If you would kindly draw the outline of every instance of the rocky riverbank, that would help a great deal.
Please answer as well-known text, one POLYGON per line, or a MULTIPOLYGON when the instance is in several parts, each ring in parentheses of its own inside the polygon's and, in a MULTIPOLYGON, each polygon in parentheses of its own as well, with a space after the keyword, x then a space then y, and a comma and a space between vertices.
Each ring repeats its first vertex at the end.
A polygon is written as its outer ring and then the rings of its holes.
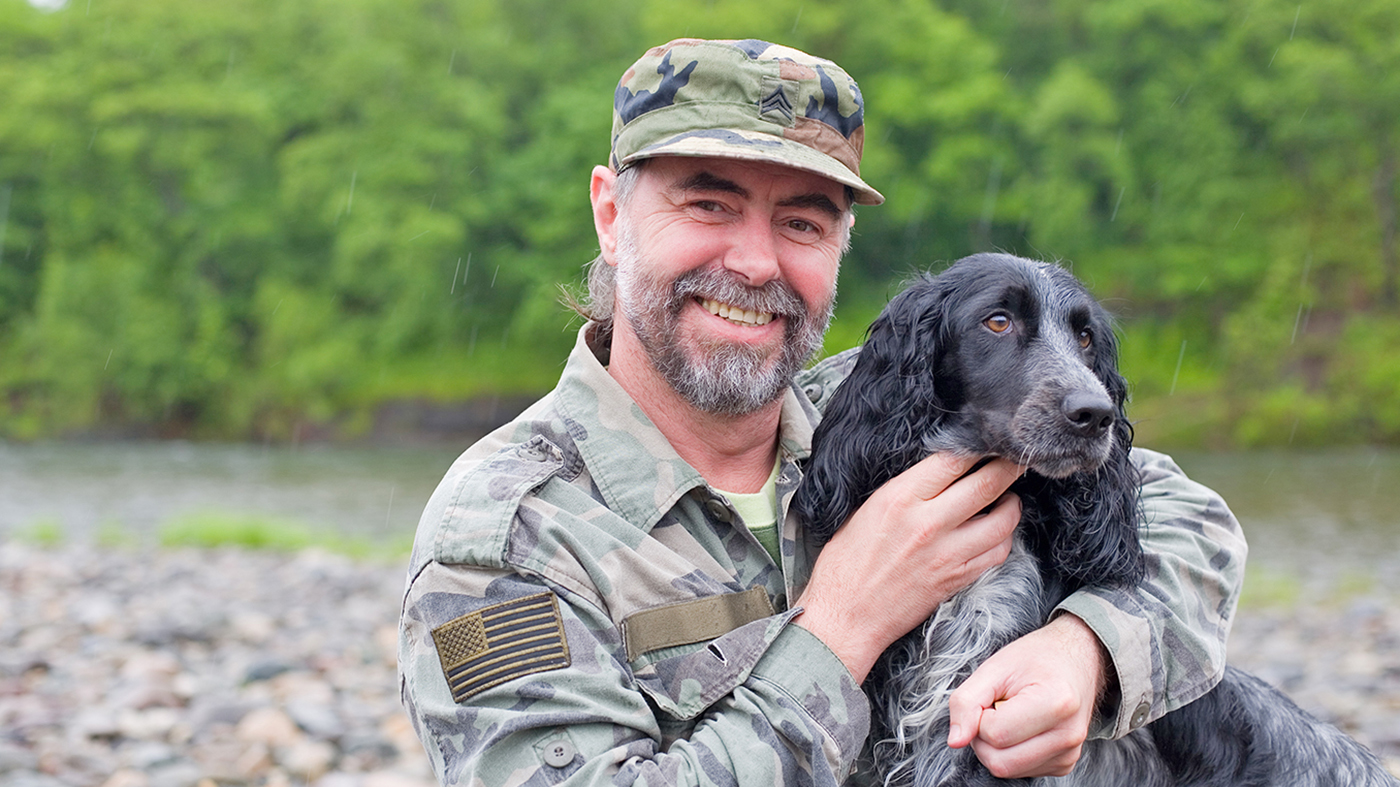
POLYGON ((403 565, 363 563, 313 550, 292 555, 234 550, 99 551, 95 548, 38 549, 12 544, 0 545, 0 713, 0 786, 104 785, 108 787, 166 787, 315 784, 324 787, 420 787, 434 784, 424 753, 400 707, 395 674, 396 623, 403 582, 403 565))
MULTIPOLYGON (((225 550, 104 551, 91 546, 47 550, 11 542, 0 545, 0 787, 213 787, 217 785, 317 785, 321 787, 424 787, 433 784, 424 755, 399 704, 394 663, 396 624, 403 578, 401 562, 367 563, 315 551, 290 554, 225 550)), ((1232 659, 1284 688, 1303 706, 1336 722, 1386 757, 1391 769, 1400 774, 1400 607, 1394 598, 1361 597, 1339 604, 1242 613, 1232 640, 1232 659)))

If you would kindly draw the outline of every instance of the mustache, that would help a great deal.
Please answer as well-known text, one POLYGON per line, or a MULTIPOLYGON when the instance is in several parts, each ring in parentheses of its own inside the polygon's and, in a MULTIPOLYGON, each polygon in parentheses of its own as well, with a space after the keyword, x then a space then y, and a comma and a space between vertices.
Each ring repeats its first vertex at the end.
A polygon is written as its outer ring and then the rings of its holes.
POLYGON ((671 310, 677 314, 686 302, 693 298, 713 300, 751 311, 769 313, 794 320, 807 318, 808 305, 787 283, 777 280, 771 280, 758 287, 751 287, 741 282, 733 275, 718 268, 692 270, 673 281, 671 310))

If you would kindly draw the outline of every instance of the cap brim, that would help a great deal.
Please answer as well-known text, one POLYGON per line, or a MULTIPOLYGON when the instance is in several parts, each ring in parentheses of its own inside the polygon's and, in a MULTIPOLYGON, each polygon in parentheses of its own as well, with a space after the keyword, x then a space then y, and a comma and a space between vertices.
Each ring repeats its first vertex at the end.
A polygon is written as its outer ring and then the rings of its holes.
POLYGON ((660 156, 714 157, 777 164, 820 175, 852 189, 856 203, 866 205, 881 205, 885 198, 839 161, 809 146, 771 135, 725 129, 712 129, 698 132, 687 132, 636 151, 617 162, 620 169, 640 160, 660 156))

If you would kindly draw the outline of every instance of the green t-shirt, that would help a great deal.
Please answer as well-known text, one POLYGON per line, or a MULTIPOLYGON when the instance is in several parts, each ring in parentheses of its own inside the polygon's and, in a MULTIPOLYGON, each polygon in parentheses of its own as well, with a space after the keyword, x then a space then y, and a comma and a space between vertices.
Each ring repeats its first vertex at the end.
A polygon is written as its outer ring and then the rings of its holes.
POLYGON ((777 520, 778 508, 776 482, 779 471, 779 463, 775 463, 773 470, 764 485, 758 492, 744 494, 718 490, 728 500, 738 513, 749 530, 769 554, 781 570, 782 565, 779 548, 780 536, 777 520))

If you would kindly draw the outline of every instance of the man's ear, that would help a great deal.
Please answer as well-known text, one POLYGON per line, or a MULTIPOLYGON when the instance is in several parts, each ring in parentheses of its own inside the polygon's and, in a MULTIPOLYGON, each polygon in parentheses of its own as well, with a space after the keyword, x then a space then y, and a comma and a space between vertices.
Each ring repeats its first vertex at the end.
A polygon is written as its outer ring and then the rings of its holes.
POLYGON ((598 238, 601 255, 608 264, 615 266, 616 232, 619 209, 614 197, 614 188, 618 174, 607 166, 599 165, 593 168, 590 185, 590 196, 596 233, 598 238))

